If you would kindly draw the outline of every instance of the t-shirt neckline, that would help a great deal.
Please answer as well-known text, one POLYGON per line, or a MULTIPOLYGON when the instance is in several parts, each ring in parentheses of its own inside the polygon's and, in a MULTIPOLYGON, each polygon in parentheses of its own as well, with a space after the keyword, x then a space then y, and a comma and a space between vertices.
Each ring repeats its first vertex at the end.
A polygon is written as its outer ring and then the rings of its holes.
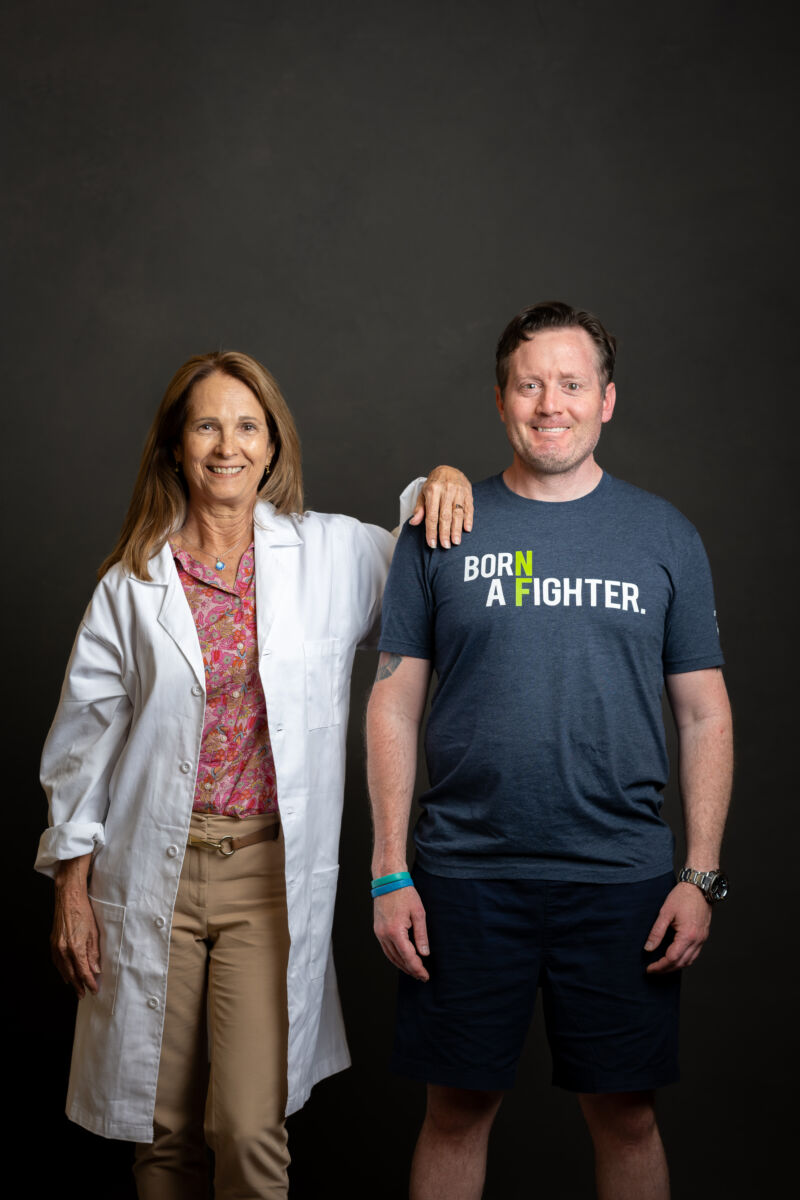
POLYGON ((612 477, 604 469, 600 478, 595 486, 588 492, 581 496, 570 500, 556 501, 545 501, 527 497, 521 495, 509 487, 503 477, 503 472, 498 473, 494 478, 498 494, 513 504, 529 506, 535 506, 540 510, 565 511, 573 511, 578 507, 593 503, 605 492, 612 477))

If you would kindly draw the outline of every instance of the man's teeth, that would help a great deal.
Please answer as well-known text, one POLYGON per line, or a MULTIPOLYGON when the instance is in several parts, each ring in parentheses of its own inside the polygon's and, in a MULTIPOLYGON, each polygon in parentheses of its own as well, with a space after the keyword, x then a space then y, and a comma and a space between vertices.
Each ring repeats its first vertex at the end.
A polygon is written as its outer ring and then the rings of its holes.
POLYGON ((537 426, 535 428, 537 432, 560 432, 565 431, 570 427, 564 426, 557 427, 547 426, 537 426))
POLYGON ((231 475, 238 474, 243 468, 242 466, 230 467, 226 467, 210 466, 209 469, 214 473, 224 475, 231 475))

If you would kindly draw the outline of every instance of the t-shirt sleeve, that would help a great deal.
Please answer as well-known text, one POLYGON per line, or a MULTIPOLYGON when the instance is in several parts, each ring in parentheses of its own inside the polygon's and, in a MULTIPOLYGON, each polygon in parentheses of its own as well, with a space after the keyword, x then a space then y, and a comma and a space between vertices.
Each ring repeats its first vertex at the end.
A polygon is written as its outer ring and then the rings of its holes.
POLYGON ((413 527, 406 524, 401 531, 392 561, 384 595, 381 633, 378 650, 420 658, 434 659, 433 603, 427 568, 429 553, 424 540, 424 527, 413 527))
POLYGON ((683 673, 720 666, 725 663, 720 644, 715 600, 709 562, 698 532, 691 526, 684 543, 673 582, 674 590, 666 621, 663 655, 664 675, 683 673))

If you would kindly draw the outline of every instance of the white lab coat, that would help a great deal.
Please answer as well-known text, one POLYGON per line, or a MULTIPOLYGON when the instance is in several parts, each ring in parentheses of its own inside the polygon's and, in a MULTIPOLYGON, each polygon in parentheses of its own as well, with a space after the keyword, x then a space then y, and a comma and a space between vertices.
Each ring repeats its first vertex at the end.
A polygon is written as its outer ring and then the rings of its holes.
MULTIPOLYGON (((192 809, 204 717, 205 675, 195 624, 167 544, 149 564, 153 582, 145 582, 114 566, 98 585, 76 638, 59 705, 43 754, 42 780, 50 802, 50 827, 41 838, 36 868, 52 875, 59 861, 94 852, 90 891, 101 939, 100 991, 79 1001, 67 1106, 70 1119, 106 1137, 150 1142, 164 1013, 171 921, 192 809)), ((337 874, 351 668, 355 646, 375 639, 384 582, 394 542, 386 531, 337 515, 279 516, 263 501, 256 507, 255 550, 259 669, 265 696, 284 837, 290 951, 287 982, 289 1026, 287 1115, 301 1107, 315 1082, 349 1065, 330 943, 337 874)), ((411 484, 401 498, 406 516, 416 488, 411 484)))

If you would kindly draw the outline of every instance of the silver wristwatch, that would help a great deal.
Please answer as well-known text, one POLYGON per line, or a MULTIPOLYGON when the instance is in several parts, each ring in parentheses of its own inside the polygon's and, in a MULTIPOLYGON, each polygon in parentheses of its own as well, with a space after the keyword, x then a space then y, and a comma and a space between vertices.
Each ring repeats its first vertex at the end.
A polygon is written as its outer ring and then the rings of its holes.
POLYGON ((724 900, 728 893, 728 881, 725 875, 718 869, 702 872, 685 866, 678 874, 678 881, 691 883, 700 889, 708 903, 712 904, 724 900))

